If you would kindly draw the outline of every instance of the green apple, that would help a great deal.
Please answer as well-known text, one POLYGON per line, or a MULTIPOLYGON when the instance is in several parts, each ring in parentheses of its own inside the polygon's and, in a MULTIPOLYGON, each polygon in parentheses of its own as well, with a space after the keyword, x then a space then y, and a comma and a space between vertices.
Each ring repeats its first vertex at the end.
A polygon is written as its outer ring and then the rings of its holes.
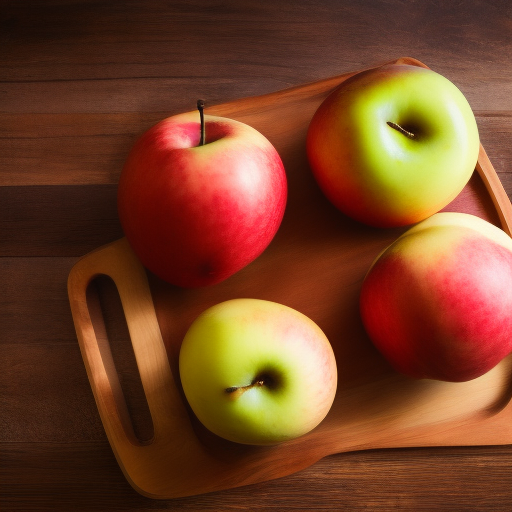
POLYGON ((378 227, 402 226, 418 222, 439 211, 458 195, 470 178, 475 168, 479 150, 479 135, 474 115, 468 102, 460 90, 446 78, 431 70, 417 66, 392 64, 380 67, 355 75, 344 82, 327 97, 315 113, 309 125, 307 137, 307 154, 311 169, 320 187, 328 199, 344 213, 361 222, 378 227))
POLYGON ((337 370, 333 350, 326 336, 316 323, 300 312, 278 303, 256 299, 233 299, 218 304, 206 310, 191 325, 185 336, 180 350, 179 363, 180 378, 186 398, 192 410, 205 427, 219 436, 238 443, 260 445, 275 444, 298 437, 310 431, 320 423, 330 410, 337 388, 337 370))

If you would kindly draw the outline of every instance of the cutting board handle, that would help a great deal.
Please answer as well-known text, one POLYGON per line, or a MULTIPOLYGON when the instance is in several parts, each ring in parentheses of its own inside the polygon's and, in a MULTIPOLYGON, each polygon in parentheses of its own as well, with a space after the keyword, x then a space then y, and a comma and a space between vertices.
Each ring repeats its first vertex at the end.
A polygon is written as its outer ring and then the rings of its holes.
POLYGON ((72 312, 83 357, 92 387, 105 428, 114 446, 136 447, 151 444, 158 432, 170 426, 158 424, 160 418, 169 418, 169 411, 182 402, 177 393, 157 319, 145 270, 130 248, 125 237, 93 252, 75 264, 68 278, 68 290, 72 312), (154 438, 142 443, 135 434, 113 359, 99 304, 92 295, 90 284, 97 277, 102 275, 110 277, 116 285, 124 312, 139 373, 153 423, 154 438))

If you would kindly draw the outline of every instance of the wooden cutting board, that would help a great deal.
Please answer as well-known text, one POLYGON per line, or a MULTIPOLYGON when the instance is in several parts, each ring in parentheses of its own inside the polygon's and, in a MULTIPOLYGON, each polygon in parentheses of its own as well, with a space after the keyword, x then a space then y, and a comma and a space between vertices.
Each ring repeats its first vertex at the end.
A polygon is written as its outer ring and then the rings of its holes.
MULTIPOLYGON (((364 331, 358 313, 358 295, 364 275, 376 255, 406 229, 371 229, 347 218, 331 206, 315 184, 307 164, 305 149, 306 132, 311 116, 329 92, 354 72, 256 98, 243 99, 207 109, 207 113, 234 118, 252 125, 270 139, 282 156, 289 182, 289 198, 283 224, 270 246, 255 262, 221 284, 201 289, 187 290, 168 285, 145 271, 124 238, 91 252, 76 263, 69 276, 68 287, 70 303, 81 351, 101 418, 113 450, 128 481, 141 494, 155 498, 173 498, 209 492, 278 478, 306 467, 325 456, 343 451, 392 447, 503 444, 512 443, 512 358, 507 358, 486 375, 467 383, 449 383, 426 380, 411 380, 394 372, 371 344, 364 331), (283 303, 306 314, 322 328, 332 343, 338 366, 339 378, 337 395, 329 415, 314 431, 296 440, 272 447, 245 446, 225 441, 204 430, 189 409, 180 387, 177 361, 182 338, 195 317, 213 304, 236 297, 254 297, 283 303), (100 307, 89 284, 99 275, 110 276, 118 289, 155 433, 150 441, 141 441, 135 435, 114 363, 100 307)), ((511 234, 512 206, 482 146, 475 172, 466 188, 445 210, 471 213, 487 219, 511 234)), ((403 58, 395 62, 425 66, 415 59, 403 58)))

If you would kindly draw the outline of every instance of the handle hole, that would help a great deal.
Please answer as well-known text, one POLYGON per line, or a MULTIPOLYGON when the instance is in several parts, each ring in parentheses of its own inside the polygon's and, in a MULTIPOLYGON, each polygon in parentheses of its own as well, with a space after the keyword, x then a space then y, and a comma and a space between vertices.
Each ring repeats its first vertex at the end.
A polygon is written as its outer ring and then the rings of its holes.
POLYGON ((94 278, 88 286, 86 294, 88 307, 97 340, 121 420, 128 437, 140 444, 147 444, 152 440, 154 433, 153 423, 138 369, 123 309, 117 287, 111 278, 105 275, 99 275, 94 278))

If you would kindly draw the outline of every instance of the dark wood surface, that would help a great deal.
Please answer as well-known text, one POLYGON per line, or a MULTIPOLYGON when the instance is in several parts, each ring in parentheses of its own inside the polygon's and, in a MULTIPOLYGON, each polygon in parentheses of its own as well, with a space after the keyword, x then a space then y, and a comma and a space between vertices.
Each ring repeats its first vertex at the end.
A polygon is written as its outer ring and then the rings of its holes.
MULTIPOLYGON (((156 501, 138 495, 127 483, 115 459, 99 419, 73 327, 66 290, 67 273, 82 254, 122 236, 115 206, 116 186, 123 160, 138 134, 163 117, 193 108, 199 96, 212 105, 305 83, 406 56, 418 58, 456 83, 467 97, 476 114, 483 145, 510 197, 512 191, 512 8, 508 1, 457 2, 381 0, 343 1, 233 1, 214 2, 0 1, 0 507, 1 511, 90 510, 433 510, 512 510, 512 447, 432 448, 381 450, 333 455, 294 475, 252 486, 183 499, 156 501)), ((132 354, 126 348, 126 327, 120 318, 114 290, 107 282, 99 284, 110 322, 108 328, 119 373, 140 437, 151 437, 132 354)))

